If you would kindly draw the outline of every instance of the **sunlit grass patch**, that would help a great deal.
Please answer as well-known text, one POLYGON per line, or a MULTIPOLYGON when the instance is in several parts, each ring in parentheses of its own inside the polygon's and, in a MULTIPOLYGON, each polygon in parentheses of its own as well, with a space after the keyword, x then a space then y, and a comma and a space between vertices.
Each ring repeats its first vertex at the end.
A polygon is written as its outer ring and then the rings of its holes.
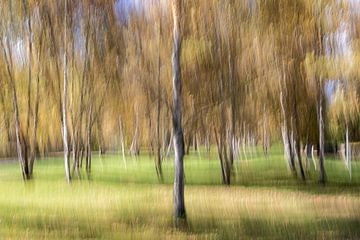
POLYGON ((329 183, 324 187, 318 186, 316 172, 309 170, 307 183, 302 183, 288 172, 281 153, 274 151, 266 161, 260 151, 255 159, 236 161, 233 176, 233 185, 226 187, 221 184, 221 175, 216 155, 212 154, 210 160, 204 155, 200 160, 195 153, 185 158, 186 181, 185 196, 188 221, 187 225, 179 229, 174 228, 172 215, 173 185, 173 164, 171 159, 164 161, 164 184, 158 182, 153 161, 145 154, 136 159, 129 158, 126 167, 118 155, 94 156, 92 173, 89 179, 83 171, 81 180, 76 178, 70 185, 65 182, 62 159, 39 160, 36 164, 34 180, 24 183, 21 178, 17 162, 0 165, 0 214, 0 238, 21 239, 62 239, 67 238, 134 239, 217 239, 260 238, 282 239, 343 238, 355 239, 360 237, 360 210, 358 162, 353 164, 353 177, 351 182, 342 161, 333 159, 326 162, 329 183))

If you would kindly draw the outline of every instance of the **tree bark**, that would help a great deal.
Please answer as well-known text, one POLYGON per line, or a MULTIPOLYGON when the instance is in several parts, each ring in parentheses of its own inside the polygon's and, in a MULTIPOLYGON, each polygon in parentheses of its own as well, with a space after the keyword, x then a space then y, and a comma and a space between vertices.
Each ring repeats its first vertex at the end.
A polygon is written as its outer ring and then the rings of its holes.
POLYGON ((352 178, 351 159, 351 154, 349 141, 349 137, 348 124, 346 124, 346 165, 348 169, 349 173, 350 179, 352 178))
POLYGON ((126 169, 127 165, 125 153, 125 142, 124 138, 123 127, 121 119, 121 117, 119 117, 119 125, 120 135, 121 149, 122 153, 122 157, 124 164, 124 165, 126 169))
MULTIPOLYGON (((11 88, 13 100, 14 114, 15 125, 16 145, 17 153, 21 171, 22 173, 23 180, 27 180, 30 178, 29 175, 27 162, 24 157, 23 150, 23 137, 21 133, 19 115, 18 103, 16 85, 13 72, 13 68, 12 53, 11 49, 10 44, 13 40, 11 30, 9 39, 1 39, 1 45, 3 52, 6 64, 6 69, 8 74, 9 80, 9 84, 11 88), (8 50, 8 56, 6 50, 5 45, 3 41, 6 41, 6 46, 8 50)), ((12 1, 9 1, 10 25, 11 26, 13 25, 12 10, 12 1)))
POLYGON ((287 124, 287 117, 285 108, 284 103, 284 97, 282 92, 281 90, 280 97, 280 102, 282 111, 283 119, 282 134, 284 147, 284 151, 286 155, 290 169, 293 174, 296 174, 296 172, 294 160, 294 156, 292 148, 292 143, 290 138, 288 129, 287 124))
POLYGON ((221 169, 222 176, 222 180, 224 184, 226 182, 226 178, 224 169, 223 164, 222 153, 221 149, 222 149, 221 143, 218 139, 217 132, 215 128, 214 132, 218 150, 218 157, 221 169))
POLYGON ((326 176, 324 164, 324 128, 323 109, 323 97, 322 90, 322 86, 321 82, 319 87, 318 111, 318 116, 319 136, 319 150, 318 148, 319 154, 319 169, 320 173, 319 178, 319 183, 321 184, 325 184, 326 182, 326 176))
POLYGON ((160 79, 161 75, 161 57, 160 53, 161 45, 161 39, 162 29, 161 20, 159 20, 159 29, 158 50, 158 65, 157 86, 157 115, 156 136, 156 145, 157 143, 156 150, 156 164, 155 162, 157 175, 160 182, 163 182, 162 163, 161 147, 160 132, 160 125, 161 105, 161 83, 160 79))
POLYGON ((65 48, 64 53, 64 71, 63 102, 62 109, 63 119, 62 123, 63 123, 62 129, 64 153, 64 160, 66 179, 69 183, 71 181, 70 170, 70 163, 69 154, 68 143, 67 122, 67 86, 68 82, 67 69, 67 0, 65 0, 65 9, 64 30, 64 44, 65 48))
POLYGON ((184 197, 184 168, 183 164, 184 152, 184 141, 182 125, 182 105, 181 92, 182 88, 181 79, 181 68, 180 64, 181 44, 181 34, 180 30, 181 22, 181 0, 172 0, 172 9, 174 25, 173 34, 173 54, 172 59, 173 81, 173 111, 172 115, 173 125, 173 138, 175 157, 175 167, 174 190, 174 206, 175 224, 178 225, 180 220, 186 220, 186 215, 184 197))
POLYGON ((129 152, 132 156, 136 156, 139 155, 138 137, 139 127, 138 118, 138 114, 136 111, 136 118, 135 125, 136 123, 135 130, 133 138, 129 152))
POLYGON ((40 98, 40 63, 42 43, 42 35, 41 37, 39 51, 38 55, 38 59, 37 59, 39 67, 36 78, 36 89, 35 104, 34 108, 33 125, 33 131, 32 148, 30 162, 30 170, 31 176, 33 171, 33 166, 35 159, 36 157, 37 159, 38 149, 37 133, 38 121, 39 104, 40 98))

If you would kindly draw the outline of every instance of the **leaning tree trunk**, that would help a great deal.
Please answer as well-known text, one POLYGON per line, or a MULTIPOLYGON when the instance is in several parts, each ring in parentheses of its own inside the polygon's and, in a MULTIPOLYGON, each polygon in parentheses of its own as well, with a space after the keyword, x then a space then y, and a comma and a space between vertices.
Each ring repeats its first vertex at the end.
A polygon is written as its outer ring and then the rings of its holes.
POLYGON ((229 162, 228 164, 229 158, 228 160, 226 152, 226 148, 224 145, 224 135, 223 130, 220 130, 219 138, 216 129, 214 129, 215 137, 216 142, 218 150, 218 157, 221 169, 222 176, 222 180, 223 184, 228 185, 230 185, 231 178, 230 173, 229 162))
MULTIPOLYGON (((6 48, 2 38, 0 41, 6 63, 6 67, 9 79, 9 84, 11 88, 13 101, 14 113, 15 126, 16 144, 17 153, 21 171, 23 179, 25 180, 29 179, 29 176, 27 163, 24 158, 22 144, 23 138, 21 135, 18 104, 17 96, 16 85, 14 77, 13 69, 12 54, 10 44, 12 40, 12 34, 11 32, 9 38, 6 42, 6 48), (7 55, 7 51, 9 55, 7 55)), ((9 11, 12 15, 12 3, 13 2, 9 1, 9 11)), ((11 25, 13 24, 11 19, 11 25)))
POLYGON ((174 140, 173 138, 175 157, 175 168, 174 191, 174 206, 175 222, 177 226, 180 220, 186 220, 186 215, 184 199, 184 168, 183 164, 184 152, 184 142, 182 126, 182 115, 181 88, 181 68, 180 64, 181 42, 180 22, 181 20, 181 0, 172 0, 172 8, 174 25, 173 34, 173 54, 172 59, 173 81, 173 114, 172 112, 174 140))
POLYGON ((65 9, 64 30, 64 43, 65 47, 64 56, 64 73, 63 100, 62 111, 63 117, 62 122, 63 126, 62 126, 64 153, 64 159, 66 178, 66 179, 69 183, 71 179, 70 172, 70 163, 68 146, 67 125, 67 85, 68 81, 67 76, 67 46, 66 48, 67 42, 67 0, 65 0, 65 9))
POLYGON ((283 119, 283 125, 281 129, 282 133, 283 142, 284 146, 284 152, 287 158, 289 166, 290 169, 293 174, 296 175, 296 172, 294 158, 294 154, 292 148, 292 144, 290 138, 288 129, 287 124, 287 116, 284 104, 284 97, 282 91, 280 93, 280 102, 282 111, 283 119))

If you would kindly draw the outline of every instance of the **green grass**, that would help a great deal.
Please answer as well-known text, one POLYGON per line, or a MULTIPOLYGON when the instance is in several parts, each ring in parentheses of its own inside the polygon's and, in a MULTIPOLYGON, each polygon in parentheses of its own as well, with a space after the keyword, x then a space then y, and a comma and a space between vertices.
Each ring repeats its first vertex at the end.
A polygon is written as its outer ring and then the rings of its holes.
POLYGON ((128 156, 126 167, 119 155, 93 156, 92 174, 89 180, 83 172, 82 179, 76 179, 69 185, 65 180, 62 158, 51 158, 37 161, 34 169, 35 175, 33 180, 23 183, 17 162, 0 164, 0 239, 76 239, 80 238, 125 239, 130 238, 145 239, 234 239, 245 238, 276 239, 360 239, 360 162, 353 162, 353 175, 351 181, 343 162, 333 158, 326 158, 328 184, 324 187, 317 185, 317 174, 312 164, 307 172, 307 180, 304 184, 289 173, 280 147, 274 147, 267 161, 260 151, 251 159, 249 153, 247 161, 243 156, 241 161, 237 161, 234 168, 232 187, 222 186, 220 168, 214 151, 209 158, 204 152, 199 159, 197 152, 185 157, 186 184, 185 195, 188 221, 187 225, 179 229, 174 228, 172 214, 172 193, 173 163, 170 158, 163 163, 164 183, 158 183, 153 161, 145 154, 134 160, 128 156))

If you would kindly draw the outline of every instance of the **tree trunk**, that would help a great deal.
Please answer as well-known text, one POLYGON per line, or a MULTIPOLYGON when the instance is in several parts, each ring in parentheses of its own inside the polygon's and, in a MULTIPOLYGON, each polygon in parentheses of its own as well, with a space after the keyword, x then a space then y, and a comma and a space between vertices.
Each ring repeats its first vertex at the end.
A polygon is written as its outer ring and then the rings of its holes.
MULTIPOLYGON (((31 14, 29 14, 28 10, 28 6, 25 0, 22 1, 24 12, 24 14, 27 18, 26 25, 27 23, 28 31, 28 75, 27 96, 27 105, 26 126, 26 130, 25 137, 30 140, 29 133, 30 124, 31 104, 31 92, 32 72, 32 40, 31 19, 31 14)), ((25 147, 25 151, 26 151, 25 155, 28 155, 26 150, 30 147, 25 147)))
POLYGON ((135 130, 132 142, 130 149, 130 151, 129 151, 132 156, 136 156, 139 155, 138 138, 138 133, 139 129, 138 122, 138 115, 136 112, 136 120, 135 124, 136 122, 135 130))
POLYGON ((314 145, 312 145, 311 148, 311 156, 314 166, 315 171, 317 169, 316 165, 317 167, 316 163, 314 151, 314 145))
POLYGON ((348 169, 350 178, 350 181, 352 177, 351 160, 351 153, 350 149, 349 138, 348 126, 346 123, 346 165, 348 169))
POLYGON ((91 153, 91 137, 92 131, 91 133, 92 127, 92 113, 93 115, 92 109, 92 105, 90 105, 87 122, 86 125, 86 136, 85 151, 86 169, 86 171, 89 178, 91 171, 91 162, 92 158, 91 153))
POLYGON ((223 184, 226 184, 227 180, 226 178, 226 174, 224 168, 222 152, 222 149, 221 140, 218 139, 217 133, 216 129, 214 129, 215 137, 217 145, 218 151, 218 157, 221 169, 222 176, 222 180, 223 184))
POLYGON ((291 139, 289 135, 289 133, 287 125, 287 116, 284 104, 284 99, 282 91, 281 90, 280 97, 280 101, 282 112, 283 119, 282 134, 284 147, 284 151, 287 157, 288 162, 289 166, 290 169, 293 174, 296 174, 296 172, 294 160, 294 156, 291 139))
MULTIPOLYGON (((17 96, 16 85, 13 73, 12 51, 11 50, 10 43, 12 40, 12 33, 10 33, 10 39, 6 40, 1 39, 1 45, 3 52, 6 64, 6 68, 8 75, 12 93, 13 100, 14 114, 15 126, 16 144, 16 148, 20 167, 22 174, 23 180, 29 179, 27 163, 24 158, 23 152, 23 148, 22 144, 23 138, 21 134, 20 126, 19 113, 17 96), (5 45, 3 41, 6 41, 6 46, 8 51, 6 50, 5 45), (7 52, 10 53, 8 57, 7 52)), ((9 1, 9 10, 11 16, 12 14, 12 1, 9 1)), ((11 18, 11 26, 12 24, 12 16, 11 18)))
MULTIPOLYGON (((40 70, 38 70, 36 82, 36 91, 35 104, 33 120, 33 132, 32 147, 29 170, 30 170, 30 174, 32 175, 33 170, 33 166, 37 153, 38 144, 37 139, 37 134, 38 118, 38 114, 40 95, 40 75, 40 70)), ((38 61, 40 64, 40 58, 39 56, 38 61)))
POLYGON ((65 7, 64 32, 64 43, 65 47, 64 56, 64 73, 63 100, 63 104, 62 109, 63 119, 62 123, 63 123, 62 129, 63 135, 64 155, 65 171, 66 175, 66 179, 69 183, 71 181, 70 170, 70 163, 68 145, 67 121, 67 85, 68 81, 67 74, 67 26, 67 0, 65 0, 65 7))
POLYGON ((37 55, 37 59, 38 67, 36 79, 36 87, 35 104, 34 108, 33 125, 33 131, 32 148, 30 162, 30 172, 32 176, 34 162, 37 157, 39 151, 38 146, 37 134, 38 120, 39 105, 40 97, 40 77, 41 55, 43 39, 43 36, 41 36, 40 41, 39 47, 39 51, 37 55))
POLYGON ((318 148, 319 154, 319 169, 320 173, 319 178, 319 183, 321 184, 325 184, 326 180, 326 176, 324 164, 324 128, 323 109, 323 102, 322 89, 322 85, 320 82, 320 88, 318 104, 318 115, 319 135, 319 150, 318 148))
POLYGON ((124 164, 124 165, 126 169, 127 165, 125 154, 125 143, 123 129, 121 118, 120 116, 119 119, 119 123, 120 135, 121 149, 122 153, 122 157, 124 164))
POLYGON ((161 75, 161 57, 160 53, 161 45, 161 41, 162 29, 161 20, 159 20, 159 29, 158 50, 158 65, 157 86, 157 115, 156 136, 156 145, 157 143, 156 150, 156 164, 155 162, 157 175, 160 182, 163 182, 162 163, 161 147, 160 132, 160 125, 161 105, 161 83, 160 79, 161 75))
POLYGON ((181 44, 181 34, 180 30, 181 22, 181 0, 172 0, 172 8, 174 25, 173 34, 173 54, 172 59, 173 81, 173 112, 172 114, 174 139, 173 140, 174 144, 175 160, 174 196, 174 208, 175 222, 177 226, 180 220, 186 220, 186 215, 184 197, 184 168, 183 164, 184 152, 184 141, 182 125, 182 107, 181 90, 182 86, 181 81, 181 68, 180 64, 181 44))
POLYGON ((170 136, 169 141, 167 146, 166 155, 165 157, 168 158, 170 153, 172 144, 171 144, 173 141, 173 133, 171 133, 170 136))

